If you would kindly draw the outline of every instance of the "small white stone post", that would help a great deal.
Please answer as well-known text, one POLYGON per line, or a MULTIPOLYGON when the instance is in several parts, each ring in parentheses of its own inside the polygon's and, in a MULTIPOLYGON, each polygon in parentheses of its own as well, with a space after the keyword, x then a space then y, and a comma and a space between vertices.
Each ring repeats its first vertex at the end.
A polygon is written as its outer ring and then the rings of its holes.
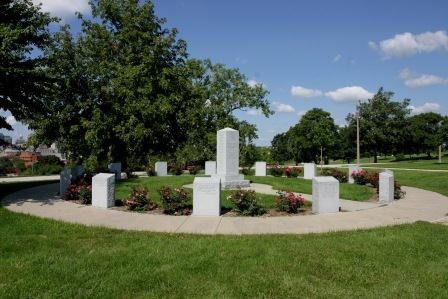
POLYGON ((157 176, 167 176, 167 162, 165 162, 159 161, 155 163, 155 171, 157 176))
POLYGON ((92 206, 96 207, 107 208, 115 206, 115 174, 107 173, 101 173, 96 175, 92 179, 92 206))
POLYGON ((382 202, 386 203, 390 203, 394 201, 394 176, 389 173, 385 172, 381 172, 379 175, 379 201, 382 202))
POLYGON ((121 180, 121 173, 122 167, 121 162, 118 162, 114 163, 110 163, 108 166, 108 170, 113 173, 115 174, 115 179, 116 181, 121 180))
POLYGON ((267 166, 266 162, 260 161, 255 163, 255 176, 266 176, 266 170, 267 166))
POLYGON ((221 206, 220 196, 221 186, 219 178, 199 177, 195 177, 193 184, 193 216, 220 216, 221 206))
POLYGON ((205 164, 205 175, 215 175, 216 173, 216 161, 206 161, 205 164))
POLYGON ((67 192, 70 186, 71 182, 72 174, 72 170, 69 168, 65 168, 60 174, 60 180, 59 193, 62 198, 67 192))
POLYGON ((339 212, 340 207, 339 190, 339 181, 333 177, 314 177, 312 184, 312 212, 316 214, 327 213, 335 213, 339 212))
POLYGON ((304 163, 304 179, 308 179, 310 180, 316 177, 317 170, 316 165, 315 163, 304 163))
POLYGON ((352 178, 352 174, 356 171, 360 171, 361 169, 358 165, 354 165, 352 164, 348 166, 348 183, 350 184, 354 184, 355 182, 353 176, 352 178))

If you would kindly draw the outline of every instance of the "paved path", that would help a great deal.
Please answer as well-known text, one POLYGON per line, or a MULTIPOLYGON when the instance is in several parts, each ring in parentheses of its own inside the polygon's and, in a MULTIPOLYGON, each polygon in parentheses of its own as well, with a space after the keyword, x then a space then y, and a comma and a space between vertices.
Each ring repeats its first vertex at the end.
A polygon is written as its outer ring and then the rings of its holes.
POLYGON ((44 181, 57 180, 59 180, 61 176, 57 175, 47 175, 45 176, 36 176, 22 177, 18 176, 12 177, 0 177, 0 183, 4 183, 23 182, 44 181))
POLYGON ((4 198, 3 205, 11 211, 87 225, 100 226, 119 229, 177 233, 220 234, 298 234, 360 229, 424 221, 443 223, 448 221, 448 198, 439 194, 415 188, 405 187, 406 198, 385 206, 353 212, 345 212, 334 214, 298 216, 270 217, 206 217, 154 215, 97 208, 90 206, 85 206, 61 200, 57 197, 58 184, 49 184, 19 191, 4 198))

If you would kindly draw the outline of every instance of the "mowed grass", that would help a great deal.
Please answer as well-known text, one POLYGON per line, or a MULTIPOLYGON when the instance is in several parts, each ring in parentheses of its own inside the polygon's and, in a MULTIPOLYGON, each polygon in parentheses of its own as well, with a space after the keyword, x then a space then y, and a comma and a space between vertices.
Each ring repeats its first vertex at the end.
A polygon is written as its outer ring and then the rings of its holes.
POLYGON ((369 164, 365 165, 361 164, 361 166, 368 168, 372 167, 377 168, 392 168, 415 169, 438 170, 448 170, 448 164, 447 162, 441 163, 436 162, 438 161, 404 161, 402 162, 397 162, 373 164, 369 164))
MULTIPOLYGON (((299 178, 271 177, 270 176, 264 177, 259 177, 251 176, 247 178, 255 183, 266 184, 273 186, 277 190, 282 190, 295 192, 307 194, 312 194, 312 181, 299 178)), ((352 184, 341 183, 340 186, 340 197, 344 199, 359 201, 364 201, 370 199, 374 194, 373 189, 369 187, 352 184)))
POLYGON ((76 298, 80 297, 89 298, 241 298, 354 297, 448 297, 448 226, 423 223, 362 231, 309 235, 212 236, 136 232, 87 227, 13 213, 0 208, 0 298, 76 298))

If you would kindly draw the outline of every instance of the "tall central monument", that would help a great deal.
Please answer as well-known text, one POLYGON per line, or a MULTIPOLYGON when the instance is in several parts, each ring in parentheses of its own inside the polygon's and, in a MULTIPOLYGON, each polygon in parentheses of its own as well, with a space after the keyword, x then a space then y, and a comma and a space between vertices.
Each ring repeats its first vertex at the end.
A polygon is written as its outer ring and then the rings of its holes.
POLYGON ((247 187, 251 184, 248 180, 244 180, 244 176, 239 173, 239 131, 229 128, 224 128, 224 129, 217 131, 217 173, 211 177, 220 178, 221 180, 221 185, 223 189, 228 189, 242 187, 247 187))

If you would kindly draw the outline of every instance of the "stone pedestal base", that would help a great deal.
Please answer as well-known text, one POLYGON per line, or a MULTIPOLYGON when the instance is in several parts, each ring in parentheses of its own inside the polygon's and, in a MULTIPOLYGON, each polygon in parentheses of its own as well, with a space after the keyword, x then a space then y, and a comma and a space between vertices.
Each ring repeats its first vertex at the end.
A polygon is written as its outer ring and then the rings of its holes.
POLYGON ((224 189, 236 189, 250 186, 250 181, 244 179, 244 175, 223 176, 216 174, 217 175, 212 175, 212 178, 219 179, 221 180, 221 188, 224 189))
POLYGON ((313 213, 317 214, 328 213, 335 213, 339 212, 340 203, 339 194, 339 181, 332 177, 314 177, 312 184, 312 209, 313 213))

